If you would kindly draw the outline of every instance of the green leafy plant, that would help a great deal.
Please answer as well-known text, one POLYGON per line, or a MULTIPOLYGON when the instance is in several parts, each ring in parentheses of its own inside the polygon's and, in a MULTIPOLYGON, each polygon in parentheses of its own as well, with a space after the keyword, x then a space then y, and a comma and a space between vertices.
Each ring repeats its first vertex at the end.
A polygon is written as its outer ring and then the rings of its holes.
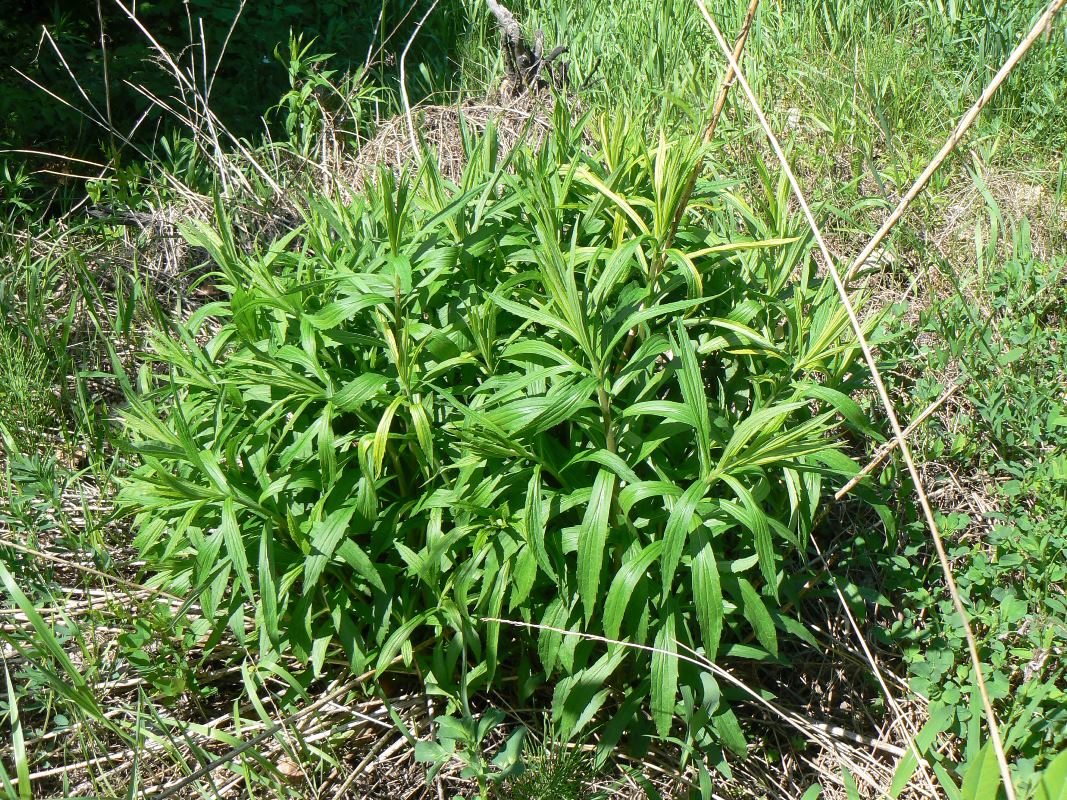
MULTIPOLYGON (((560 119, 541 153, 498 151, 493 126, 482 137, 463 131, 467 173, 453 186, 428 161, 417 174, 385 174, 354 202, 323 194, 321 178, 397 112, 396 56, 429 3, 269 1, 250 5, 231 31, 239 0, 136 3, 142 23, 174 54, 230 129, 203 136, 204 103, 193 101, 189 132, 162 131, 149 113, 126 146, 93 144, 108 135, 19 79, 0 86, 0 138, 8 149, 0 176, 0 305, 17 353, 0 420, 22 440, 8 444, 0 522, 27 544, 43 533, 51 556, 70 544, 76 561, 126 575, 123 532, 106 527, 112 473, 140 466, 123 497, 151 575, 191 603, 197 627, 151 603, 135 603, 119 640, 97 649, 92 632, 115 627, 112 615, 88 611, 56 584, 52 564, 8 547, 0 554, 13 614, 0 635, 20 659, 1 707, 13 741, 1 753, 18 775, 127 748, 136 753, 129 787, 107 765, 88 769, 97 793, 135 795, 144 787, 139 751, 148 736, 169 768, 188 775, 214 756, 199 744, 204 671, 250 655, 240 688, 219 681, 234 716, 211 733, 220 748, 248 735, 246 708, 268 727, 345 667, 416 674, 466 731, 453 745, 478 737, 464 697, 469 689, 552 709, 562 740, 599 732, 596 766, 656 735, 686 754, 704 788, 750 747, 733 692, 674 657, 690 647, 740 673, 790 664, 796 640, 813 643, 796 608, 809 574, 803 554, 827 486, 855 469, 838 451, 851 430, 872 433, 849 395, 863 382, 836 301, 809 259, 807 233, 747 139, 746 118, 729 108, 707 154, 689 134, 700 129, 707 90, 722 76, 694 2, 531 0, 515 7, 550 42, 569 43, 582 106, 624 122, 560 119), (223 189, 216 221, 184 232, 214 272, 194 299, 222 300, 174 323, 153 299, 173 292, 140 258, 159 234, 80 215, 86 197, 102 211, 197 213, 216 186, 223 189), (111 353, 119 373, 141 364, 139 328, 156 325, 156 350, 130 392, 133 447, 113 458, 111 353), (706 154, 706 175, 741 175, 733 182, 702 180, 677 236, 670 233, 689 167, 706 154), (92 444, 88 472, 68 475, 44 429, 92 444), (110 717, 115 670, 145 689, 110 717), (290 234, 249 244, 248 218, 290 234), (582 638, 586 633, 656 647, 656 656, 582 638), (296 28, 340 55, 326 61, 289 34, 296 28)), ((907 337, 901 357, 922 365, 918 407, 940 394, 939 375, 959 361, 970 379, 967 414, 917 444, 918 453, 990 478, 1000 509, 986 518, 949 513, 943 520, 979 634, 1021 794, 1054 790, 1054 753, 1063 746, 1064 495, 1062 267, 1055 256, 1002 258, 1026 244, 976 241, 979 264, 963 274, 963 297, 939 302, 918 324, 945 344, 928 354, 907 337), (994 324, 980 327, 964 297, 996 308, 994 324)), ((916 174, 1043 2, 821 1, 762 7, 746 51, 746 74, 792 136, 796 164, 842 241, 853 242, 916 174)), ((833 574, 851 597, 893 607, 903 617, 882 644, 906 647, 914 684, 933 700, 922 747, 948 797, 990 766, 955 628, 935 574, 922 571, 926 539, 906 523, 899 553, 878 527, 848 531, 848 541, 881 544, 833 574), (888 574, 907 588, 888 603, 867 581, 888 574), (944 756, 946 736, 962 742, 962 758, 944 756)), ((69 9, 28 2, 29 13, 0 20, 0 40, 14 65, 79 106, 106 107, 124 136, 154 96, 188 100, 116 4, 69 9), (84 96, 40 36, 43 21, 73 67, 84 96)), ((1058 27, 993 98, 968 143, 1008 178, 1063 192, 1064 40, 1058 27)), ((483 97, 502 67, 482 0, 440 4, 412 41, 406 78, 410 97, 483 97)), ((931 210, 958 210, 957 165, 947 164, 913 212, 915 236, 895 236, 900 265, 930 263, 931 210)), ((304 796, 255 746, 231 764, 251 793, 304 796)), ((295 727, 284 747, 314 781, 343 763, 295 727)), ((578 791, 561 748, 526 757, 553 777, 543 794, 578 791)), ((735 27, 744 5, 708 0, 725 27, 735 27)), ((1057 249, 1057 227, 1033 221, 1045 254, 1057 249)), ((503 794, 535 775, 488 783, 503 794)), ((485 735, 479 769, 493 773, 485 735)), ((658 796, 636 768, 627 777, 658 796)))
POLYGON ((434 719, 435 735, 434 740, 420 740, 415 747, 415 756, 418 761, 428 764, 428 779, 432 780, 444 767, 455 761, 461 764, 460 777, 476 780, 481 798, 488 798, 491 787, 508 779, 522 769, 521 755, 525 729, 517 728, 491 758, 486 752, 487 738, 505 719, 504 713, 492 708, 476 719, 468 714, 459 718, 452 716, 440 716, 434 719))
POLYGON ((0 319, 0 425, 8 432, 21 452, 32 452, 39 441, 39 431, 47 427, 54 417, 57 403, 51 384, 51 363, 47 355, 35 342, 16 328, 0 319))
POLYGON ((579 800, 587 796, 594 774, 594 766, 588 754, 578 747, 569 747, 556 736, 552 735, 542 742, 534 742, 527 736, 523 756, 523 768, 521 773, 505 780, 498 790, 498 796, 504 800, 538 800, 549 796, 561 800, 579 800))
POLYGON ((194 688, 199 697, 207 697, 212 692, 195 687, 196 665, 189 656, 199 638, 197 628, 204 629, 204 625, 192 625, 188 619, 176 615, 168 604, 159 603, 137 614, 132 621, 131 628, 119 636, 118 641, 124 657, 139 675, 145 678, 158 696, 166 701, 174 700, 194 688))
MULTIPOLYGON (((992 198, 979 175, 972 175, 988 203, 975 229, 975 270, 947 296, 937 298, 921 315, 919 330, 933 345, 919 348, 919 373, 912 401, 919 410, 946 391, 940 375, 958 369, 961 387, 953 411, 931 421, 918 442, 925 458, 969 477, 986 497, 983 513, 946 512, 938 518, 948 539, 957 582, 977 627, 986 680, 1002 724, 1003 741, 1019 792, 1033 791, 1052 757, 1067 747, 1067 722, 1062 681, 1067 669, 1064 653, 1066 607, 1059 589, 1067 575, 1067 494, 1060 454, 1067 443, 1062 417, 1062 376, 1067 368, 1067 337, 1061 288, 1064 258, 1036 258, 1027 220, 1010 221, 992 198)), ((978 712, 968 700, 975 678, 964 654, 964 635, 950 601, 934 577, 938 568, 929 560, 925 525, 906 518, 900 551, 879 558, 887 594, 901 596, 900 617, 882 635, 903 646, 915 690, 931 699, 930 736, 953 735, 965 743, 965 763, 974 762, 983 743, 978 712)), ((912 354, 914 331, 904 331, 903 345, 912 354)))

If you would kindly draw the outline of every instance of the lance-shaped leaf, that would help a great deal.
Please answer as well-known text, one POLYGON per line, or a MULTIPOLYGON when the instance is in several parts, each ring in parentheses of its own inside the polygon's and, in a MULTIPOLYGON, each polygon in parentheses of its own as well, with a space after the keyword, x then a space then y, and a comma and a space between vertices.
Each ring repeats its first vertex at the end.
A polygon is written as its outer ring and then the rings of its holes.
POLYGON ((669 735, 674 716, 674 708, 677 696, 679 675, 674 610, 665 613, 655 639, 651 670, 651 712, 657 732, 662 738, 669 735))
POLYGON ((694 553, 691 566, 694 604, 698 623, 703 639, 702 643, 706 657, 714 662, 717 655, 722 632, 725 613, 721 583, 712 537, 707 530, 698 530, 694 535, 694 553))
POLYGON ((699 502, 703 499, 707 486, 703 481, 698 480, 692 484, 675 503, 669 516, 664 535, 664 549, 661 570, 663 596, 671 596, 673 578, 685 548, 686 541, 693 523, 693 517, 699 502))
POLYGON ((579 595, 583 605, 587 622, 591 620, 597 604, 600 578, 604 557, 609 523, 609 519, 615 483, 615 477, 609 470, 601 469, 596 476, 584 517, 578 533, 578 563, 579 595))

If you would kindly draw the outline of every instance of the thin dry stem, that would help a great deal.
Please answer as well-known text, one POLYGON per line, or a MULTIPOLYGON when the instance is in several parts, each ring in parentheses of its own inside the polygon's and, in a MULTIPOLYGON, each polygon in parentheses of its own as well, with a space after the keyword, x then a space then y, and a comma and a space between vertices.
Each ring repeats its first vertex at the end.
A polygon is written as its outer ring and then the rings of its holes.
POLYGON ((64 558, 29 547, 20 544, 5 538, 0 538, 0 547, 6 547, 22 553, 53 562, 70 569, 92 575, 110 582, 121 585, 139 592, 148 592, 178 602, 184 602, 181 598, 162 590, 132 582, 115 575, 105 573, 94 568, 85 566, 64 558))
MULTIPOLYGON (((897 439, 892 439, 879 448, 866 466, 835 493, 835 500, 840 500, 861 482, 865 477, 878 468, 899 445, 897 439)), ((903 432, 904 437, 908 438, 933 414, 959 390, 968 381, 962 380, 953 384, 947 389, 919 415, 913 420, 903 432)))
MULTIPOLYGON (((691 171, 674 215, 669 232, 662 250, 668 249, 676 234, 693 192, 703 164, 702 160, 698 160, 691 171)), ((704 132, 703 140, 706 145, 712 141, 727 100, 730 89, 733 84, 736 74, 732 66, 727 71, 720 88, 713 107, 712 117, 704 132)), ((750 0, 741 29, 735 42, 733 53, 736 62, 740 63, 744 49, 760 0, 750 0)))
POLYGON ((415 133, 412 114, 412 110, 406 87, 406 58, 412 44, 427 20, 438 4, 439 0, 435 0, 417 23, 402 52, 399 64, 400 76, 400 87, 412 152, 420 164, 422 160, 422 156, 415 133))
MULTIPOLYGON (((547 631, 645 652, 670 656, 708 671, 739 689, 754 701, 816 745, 839 752, 838 739, 864 744, 873 748, 899 756, 905 754, 902 749, 887 742, 850 731, 840 726, 816 722, 802 714, 785 708, 770 700, 727 670, 681 642, 674 643, 685 652, 676 652, 638 643, 618 640, 594 634, 535 623, 488 617, 482 622, 491 622, 530 629, 547 631)), ((855 772, 863 777, 876 791, 879 787, 876 782, 858 767, 855 772)))
MULTIPOLYGON (((827 569, 837 597, 867 661, 872 668, 878 684, 896 716, 894 723, 900 727, 915 757, 929 788, 936 793, 937 789, 927 770, 927 764, 914 742, 917 732, 911 724, 887 683, 881 669, 864 636, 844 596, 832 571, 827 569)), ((822 558, 822 552, 815 537, 811 534, 810 538, 818 555, 822 558)), ((905 752, 901 751, 898 757, 903 757, 905 752)))
MULTIPOLYGON (((914 467, 904 438, 862 327, 824 239, 786 157, 740 67, 727 45, 725 40, 702 0, 696 0, 745 95, 756 114, 779 160, 812 231, 836 286, 875 382, 910 468, 914 467)), ((900 726, 909 747, 915 757, 928 784, 933 788, 933 784, 915 740, 917 733, 910 724, 882 676, 880 669, 846 605, 845 610, 861 643, 865 656, 872 667, 880 686, 896 716, 895 722, 900 726)), ((928 507, 917 470, 913 477, 922 502, 928 507)), ((936 525, 931 512, 928 518, 937 538, 936 525)))

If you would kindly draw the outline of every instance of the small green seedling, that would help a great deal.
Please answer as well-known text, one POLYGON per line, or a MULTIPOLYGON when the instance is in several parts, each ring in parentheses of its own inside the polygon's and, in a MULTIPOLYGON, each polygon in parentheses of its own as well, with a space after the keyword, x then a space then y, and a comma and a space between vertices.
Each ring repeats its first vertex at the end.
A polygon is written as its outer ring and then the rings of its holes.
POLYGON ((499 710, 491 709, 476 719, 469 714, 462 717, 442 716, 435 719, 437 731, 436 741, 421 741, 416 744, 415 756, 418 761, 429 764, 428 780, 432 780, 449 762, 458 761, 462 766, 460 777, 477 780, 481 800, 488 798, 491 787, 522 772, 522 746, 526 730, 520 727, 510 735, 503 746, 490 759, 485 746, 488 735, 502 723, 505 717, 499 710))

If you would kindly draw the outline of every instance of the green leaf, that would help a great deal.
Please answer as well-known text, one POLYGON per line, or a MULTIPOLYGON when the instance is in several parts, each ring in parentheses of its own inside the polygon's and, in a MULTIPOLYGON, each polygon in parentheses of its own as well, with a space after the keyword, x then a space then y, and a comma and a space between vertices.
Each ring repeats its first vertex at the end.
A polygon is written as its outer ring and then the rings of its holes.
POLYGON ((607 637, 613 639, 619 638, 620 627, 630 600, 639 582, 662 552, 663 543, 660 539, 649 544, 635 557, 623 564, 612 580, 605 603, 604 614, 604 630, 607 637))
POLYGON ((729 331, 750 345, 758 348, 757 352, 761 350, 785 360, 784 355, 780 349, 764 336, 751 328, 735 321, 727 319, 709 319, 707 325, 722 328, 729 331))
POLYGON ((805 406, 806 402, 794 402, 778 405, 753 413, 736 426, 720 457, 719 463, 716 468, 716 473, 728 472, 732 461, 751 440, 758 435, 767 435, 777 430, 785 416, 805 406))
MULTIPOLYGON (((930 717, 919 731, 914 740, 916 747, 921 755, 925 757, 939 734, 946 730, 955 719, 955 709, 950 707, 932 704, 930 710, 930 717)), ((897 798, 908 784, 918 767, 918 761, 912 748, 908 748, 905 754, 901 759, 894 773, 889 792, 890 798, 897 798)))
POLYGON ((677 643, 675 633, 675 616, 673 612, 669 612, 664 615, 655 638, 651 669, 651 712, 657 732, 662 738, 668 736, 673 722, 675 705, 678 688, 678 672, 677 643))
POLYGON ((599 584, 607 538, 609 517, 615 483, 615 476, 607 469, 601 469, 596 476, 586 512, 578 533, 578 569, 579 593, 585 612, 586 622, 590 621, 597 606, 599 584))
POLYGON ((526 503, 524 511, 524 531, 527 542, 535 556, 539 567, 555 582, 556 574, 552 566, 545 544, 545 534, 547 519, 547 512, 541 488, 541 466, 535 466, 527 491, 526 503))
POLYGON ((746 579, 738 577, 738 583, 742 594, 744 616, 752 626, 758 641, 776 658, 778 654, 778 646, 775 626, 766 606, 752 585, 746 579))
POLYGON ((736 715, 727 707, 712 718, 711 723, 723 745, 738 756, 744 758, 748 756, 748 745, 736 715))
POLYGON ((415 744, 414 754, 415 760, 421 763, 444 764, 452 755, 439 744, 433 741, 421 740, 415 744))
POLYGON ((357 575, 362 578, 371 586, 383 593, 387 593, 386 587, 377 568, 374 563, 352 538, 346 538, 337 546, 336 554, 352 567, 357 575))
POLYGON ((679 380, 683 397, 690 410, 696 431, 696 440, 701 479, 707 481, 711 468, 711 425, 704 385, 704 380, 699 368, 693 348, 685 329, 683 322, 679 319, 676 324, 676 334, 671 341, 675 350, 680 357, 682 368, 679 374, 679 380))
POLYGON ((259 548, 258 572, 260 607, 265 633, 272 642, 277 642, 280 635, 278 615, 278 593, 275 580, 276 576, 273 554, 274 538, 274 532, 271 526, 264 524, 261 529, 259 548))
POLYGON ((5 660, 4 668, 8 703, 7 715, 9 719, 11 728, 11 756, 14 761, 18 783, 18 797, 22 800, 29 800, 32 796, 32 787, 30 776, 29 762, 25 745, 25 738, 20 718, 18 704, 18 697, 15 691, 7 665, 5 660))
POLYGON ((543 326, 550 330, 557 330, 564 333, 576 342, 582 343, 583 339, 581 333, 571 326, 568 322, 541 309, 514 302, 490 292, 488 296, 492 301, 511 314, 543 326))
POLYGON ((842 768, 842 775, 848 800, 862 800, 857 784, 850 771, 846 768, 842 768))
POLYGON ((332 396, 331 401, 337 409, 346 412, 353 412, 359 409, 362 405, 382 391, 389 382, 385 376, 374 373, 365 373, 349 382, 332 396))
POLYGON ((968 767, 963 779, 963 783, 961 789, 960 800, 997 800, 998 794, 1002 784, 999 766, 992 744, 987 742, 980 750, 974 760, 968 767))
POLYGON ((830 404, 858 431, 878 442, 884 441, 884 436, 876 429, 870 423, 859 404, 847 395, 830 387, 820 384, 796 384, 797 390, 807 396, 816 398, 830 404))
POLYGON ((355 511, 354 505, 347 505, 336 510, 312 526, 310 537, 312 552, 305 561, 304 570, 305 591, 311 591, 319 579, 327 564, 333 557, 341 541, 347 532, 349 523, 355 511))
POLYGON ((539 623, 541 627, 538 636, 538 654, 546 671, 552 673, 560 659, 565 635, 559 631, 568 629, 569 610, 560 597, 556 597, 548 605, 539 623))
POLYGON ((509 609, 513 610, 522 606, 529 597, 536 579, 538 567, 536 558, 530 545, 523 545, 514 559, 513 581, 510 592, 509 603, 509 609))
POLYGON ((776 600, 778 599, 777 572, 769 520, 749 490, 738 481, 730 476, 723 476, 723 480, 728 483, 742 502, 743 512, 727 500, 722 502, 722 507, 742 523, 753 535, 754 545, 760 568, 768 589, 776 600))
POLYGON ((383 645, 376 662, 375 677, 379 676, 386 670, 401 651, 402 647, 409 642, 410 637, 419 626, 425 623, 430 616, 429 612, 421 612, 412 617, 396 628, 383 645))
POLYGON ((703 498, 707 487, 703 481, 696 481, 687 488, 671 510, 665 530, 663 560, 661 568, 662 588, 664 597, 670 595, 675 572, 685 548, 686 540, 693 525, 693 517, 697 506, 703 498))
POLYGON ((644 323, 663 316, 673 315, 707 302, 707 298, 693 298, 693 299, 653 305, 630 314, 616 329, 612 337, 604 348, 604 356, 609 355, 620 341, 633 329, 644 323))
POLYGON ((599 449, 580 453, 567 463, 567 467, 587 461, 591 461, 609 469, 622 481, 632 485, 642 482, 639 477, 619 455, 603 449, 599 449))
POLYGON ((594 305, 599 306, 603 304, 618 284, 625 279, 636 262, 635 255, 638 249, 649 237, 640 236, 628 240, 612 252, 591 293, 594 305))
POLYGON ((520 727, 511 734, 505 744, 493 758, 491 763, 504 771, 504 774, 520 763, 523 743, 527 732, 526 728, 520 727))
POLYGON ((1067 750, 1061 753, 1048 764, 1041 774, 1041 780, 1034 800, 1067 800, 1067 750))
POLYGON ((373 467, 375 477, 380 476, 388 443, 392 421, 396 411, 403 402, 403 397, 396 397, 383 413, 379 421, 373 440, 373 467))
POLYGON ((609 697, 611 692, 603 686, 626 658, 626 648, 616 645, 609 645, 607 652, 600 656, 594 664, 565 678, 558 683, 554 693, 552 706, 558 734, 570 738, 582 730, 594 717, 609 697))
POLYGON ((648 227, 629 202, 619 194, 613 191, 590 171, 586 166, 580 166, 576 174, 579 179, 585 181, 618 207, 622 211, 634 222, 641 234, 650 235, 648 227))
POLYGON ((691 567, 694 599, 698 622, 703 639, 703 646, 706 657, 714 662, 717 656, 723 625, 725 610, 719 572, 714 552, 713 540, 707 531, 702 530, 697 532, 695 550, 691 567))
POLYGON ((245 593, 245 598, 250 601, 255 596, 252 587, 245 545, 235 513, 235 501, 231 498, 226 498, 223 503, 220 530, 221 530, 224 547, 239 581, 245 593))
POLYGON ((76 703, 86 713, 95 720, 104 721, 104 715, 83 676, 71 660, 49 625, 45 621, 32 603, 21 590, 5 564, 0 560, 0 579, 8 593, 33 628, 36 635, 35 644, 43 647, 59 666, 62 672, 57 682, 52 682, 52 687, 76 703))

